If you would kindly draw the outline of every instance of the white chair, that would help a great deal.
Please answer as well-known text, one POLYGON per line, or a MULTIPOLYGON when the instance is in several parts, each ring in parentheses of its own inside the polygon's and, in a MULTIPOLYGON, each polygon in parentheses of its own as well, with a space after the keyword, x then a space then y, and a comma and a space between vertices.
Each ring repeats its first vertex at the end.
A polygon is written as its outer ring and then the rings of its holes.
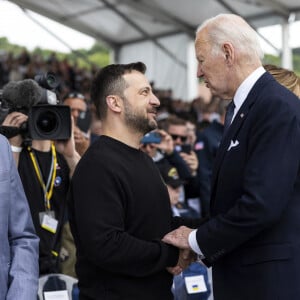
MULTIPOLYGON (((44 296, 43 292, 45 287, 45 284, 51 280, 55 281, 56 280, 60 282, 65 283, 66 289, 68 293, 69 299, 69 300, 73 300, 72 295, 73 287, 78 281, 77 279, 67 275, 58 273, 54 273, 50 274, 44 275, 39 278, 39 283, 38 294, 39 300, 44 300, 44 296)), ((52 291, 56 291, 55 287, 52 291)), ((62 289, 57 289, 60 290, 62 289)))

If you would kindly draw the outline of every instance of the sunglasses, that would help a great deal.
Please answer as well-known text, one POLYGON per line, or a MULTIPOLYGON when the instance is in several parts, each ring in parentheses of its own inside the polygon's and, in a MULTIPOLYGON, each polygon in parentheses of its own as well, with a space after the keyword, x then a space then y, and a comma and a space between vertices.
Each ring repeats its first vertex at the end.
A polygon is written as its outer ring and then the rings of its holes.
POLYGON ((181 141, 181 142, 185 143, 187 139, 187 136, 183 136, 172 134, 170 134, 172 138, 174 141, 178 139, 178 137, 181 141))
POLYGON ((64 99, 69 99, 69 98, 73 99, 71 98, 76 98, 80 99, 85 100, 85 98, 83 94, 75 92, 71 92, 73 93, 69 93, 66 97, 65 95, 64 99))

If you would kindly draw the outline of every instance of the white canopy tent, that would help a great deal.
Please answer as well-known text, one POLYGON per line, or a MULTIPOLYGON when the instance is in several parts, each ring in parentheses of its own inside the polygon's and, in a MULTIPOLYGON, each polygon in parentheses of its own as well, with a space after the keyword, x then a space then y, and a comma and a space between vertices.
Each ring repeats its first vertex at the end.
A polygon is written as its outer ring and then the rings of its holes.
POLYGON ((196 65, 193 46, 195 30, 202 21, 219 13, 235 13, 245 18, 255 29, 270 25, 281 24, 283 29, 283 50, 276 49, 282 56, 282 66, 292 68, 291 61, 291 53, 288 39, 290 22, 300 20, 300 5, 299 0, 156 0, 149 1, 145 0, 56 0, 48 1, 25 0, 9 0, 24 9, 33 11, 86 34, 106 44, 112 49, 115 62, 125 63, 140 60, 146 63, 148 69, 147 76, 159 88, 172 89, 174 96, 188 101, 197 95, 196 65))

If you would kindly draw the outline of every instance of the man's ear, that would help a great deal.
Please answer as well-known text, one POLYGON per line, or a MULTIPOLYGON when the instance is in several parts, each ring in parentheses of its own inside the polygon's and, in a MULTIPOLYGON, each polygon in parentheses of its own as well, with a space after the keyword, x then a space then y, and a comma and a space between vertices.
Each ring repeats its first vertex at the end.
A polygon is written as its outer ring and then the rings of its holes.
POLYGON ((110 95, 106 97, 106 102, 108 106, 112 111, 117 112, 121 112, 121 101, 120 97, 119 97, 116 95, 110 95))
POLYGON ((227 64, 231 65, 233 63, 234 59, 234 49, 231 43, 224 43, 223 46, 223 50, 225 58, 227 64))

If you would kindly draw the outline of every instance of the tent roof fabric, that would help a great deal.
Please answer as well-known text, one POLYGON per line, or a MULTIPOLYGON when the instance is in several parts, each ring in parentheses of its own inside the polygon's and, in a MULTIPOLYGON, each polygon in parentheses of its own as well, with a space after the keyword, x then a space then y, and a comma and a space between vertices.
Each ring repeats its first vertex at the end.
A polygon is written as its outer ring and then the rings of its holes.
POLYGON ((154 41, 162 37, 183 33, 187 34, 193 38, 197 27, 206 19, 220 13, 235 13, 241 15, 255 28, 271 25, 280 24, 284 21, 286 22, 291 16, 296 20, 300 20, 300 5, 299 0, 186 0, 154 0, 150 1, 146 0, 57 0, 47 1, 25 0, 9 0, 24 9, 28 9, 88 35, 96 39, 105 43, 113 49, 117 49, 122 46, 132 43, 143 41, 154 41))
MULTIPOLYGON (((197 27, 205 20, 220 13, 234 13, 241 16, 256 29, 261 27, 300 20, 300 5, 299 0, 150 0, 54 0, 48 1, 26 0, 8 0, 18 5, 26 11, 29 10, 49 18, 88 35, 105 44, 112 50, 114 63, 126 63, 139 60, 145 62, 147 66, 147 75, 150 80, 155 81, 157 88, 171 89, 175 97, 190 100, 198 95, 198 82, 195 74, 197 66, 195 58, 193 43, 197 27)), ((265 38, 261 36, 275 50, 280 51, 265 38)))

